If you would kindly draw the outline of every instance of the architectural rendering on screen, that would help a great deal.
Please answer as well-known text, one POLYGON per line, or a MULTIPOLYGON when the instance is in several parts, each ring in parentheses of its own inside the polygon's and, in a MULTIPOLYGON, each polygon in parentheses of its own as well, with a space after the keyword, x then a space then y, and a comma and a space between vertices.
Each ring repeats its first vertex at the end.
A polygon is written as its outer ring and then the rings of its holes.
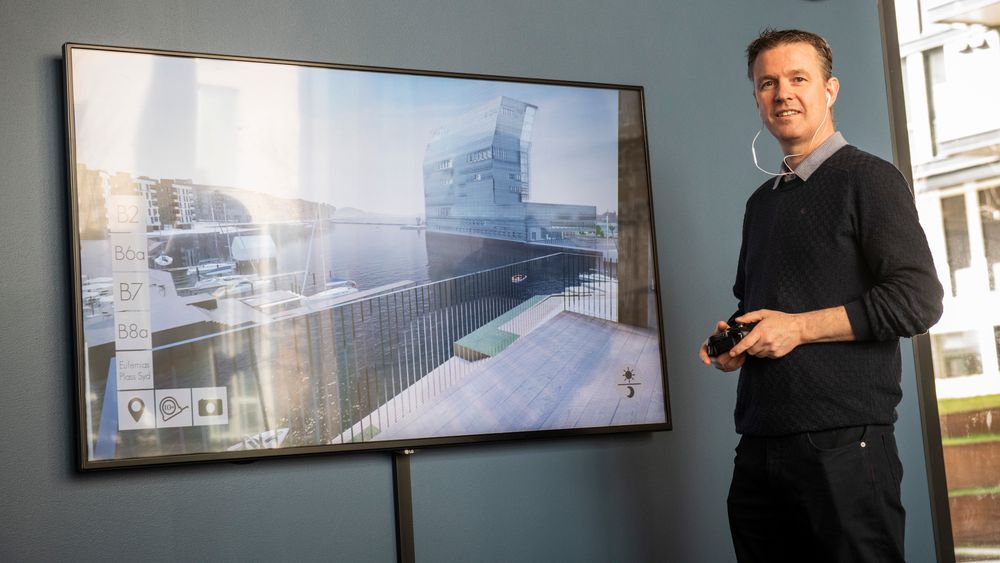
POLYGON ((84 465, 171 461, 170 456, 257 456, 263 451, 332 451, 490 439, 524 433, 667 427, 665 372, 658 316, 641 104, 637 90, 406 74, 72 46, 67 51, 76 232, 79 239, 80 398, 84 465))
POLYGON ((428 228, 436 232, 462 234, 516 241, 535 241, 558 240, 596 229, 596 206, 536 203, 530 201, 530 152, 532 127, 537 107, 511 98, 501 97, 463 115, 450 126, 436 130, 429 144, 424 164, 424 193, 428 228))

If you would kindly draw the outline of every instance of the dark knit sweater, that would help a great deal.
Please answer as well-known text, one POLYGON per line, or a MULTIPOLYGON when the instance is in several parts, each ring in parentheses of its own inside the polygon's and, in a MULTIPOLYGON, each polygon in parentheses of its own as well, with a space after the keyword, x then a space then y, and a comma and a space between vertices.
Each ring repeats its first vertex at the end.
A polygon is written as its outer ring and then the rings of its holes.
POLYGON ((769 436, 858 425, 893 423, 902 394, 899 338, 925 332, 941 315, 943 293, 910 191, 898 170, 887 162, 847 144, 831 156, 805 181, 796 177, 772 190, 773 180, 766 181, 748 200, 743 228, 743 240, 734 292, 740 303, 736 316, 761 309, 798 313, 845 305, 855 342, 815 343, 801 345, 780 359, 747 357, 740 374, 735 412, 736 431, 742 434, 769 436))

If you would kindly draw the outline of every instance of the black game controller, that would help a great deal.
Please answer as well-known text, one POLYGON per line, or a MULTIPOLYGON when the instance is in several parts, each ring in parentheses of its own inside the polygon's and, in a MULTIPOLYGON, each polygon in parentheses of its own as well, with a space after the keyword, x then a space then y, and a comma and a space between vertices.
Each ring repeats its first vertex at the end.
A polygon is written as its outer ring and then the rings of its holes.
POLYGON ((750 323, 736 323, 722 332, 709 337, 706 346, 708 356, 712 357, 716 357, 729 351, 741 341, 756 326, 756 322, 750 323))

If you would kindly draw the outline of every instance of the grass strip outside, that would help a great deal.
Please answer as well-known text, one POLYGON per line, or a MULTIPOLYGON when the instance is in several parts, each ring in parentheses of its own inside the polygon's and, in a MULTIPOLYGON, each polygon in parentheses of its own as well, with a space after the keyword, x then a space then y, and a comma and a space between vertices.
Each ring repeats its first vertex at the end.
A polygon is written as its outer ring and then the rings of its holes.
POLYGON ((995 394, 961 398, 939 399, 938 406, 939 415, 944 415, 965 412, 971 412, 991 409, 992 408, 1000 408, 1000 394, 995 394))
POLYGON ((942 440, 942 446, 965 445, 995 442, 1000 442, 1000 434, 994 434, 972 434, 964 436, 950 437, 944 437, 942 440))
POLYGON ((1000 484, 987 487, 974 487, 950 490, 948 492, 949 498, 955 497, 976 496, 987 496, 1000 495, 1000 484))
POLYGON ((955 546, 955 555, 958 557, 972 558, 959 561, 982 561, 989 557, 996 558, 1000 558, 1000 546, 967 545, 965 546, 955 546))

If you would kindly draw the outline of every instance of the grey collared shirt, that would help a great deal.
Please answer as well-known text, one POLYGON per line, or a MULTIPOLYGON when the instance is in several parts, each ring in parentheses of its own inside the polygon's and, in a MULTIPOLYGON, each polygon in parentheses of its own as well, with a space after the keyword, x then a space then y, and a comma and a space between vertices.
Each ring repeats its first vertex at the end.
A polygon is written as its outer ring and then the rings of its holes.
MULTIPOLYGON (((827 139, 801 162, 794 170, 792 175, 777 176, 771 189, 777 189, 782 179, 786 181, 790 180, 794 175, 805 181, 831 156, 844 146, 848 144, 841 133, 837 131, 827 139)), ((782 163, 781 170, 786 171, 789 169, 782 163)))

